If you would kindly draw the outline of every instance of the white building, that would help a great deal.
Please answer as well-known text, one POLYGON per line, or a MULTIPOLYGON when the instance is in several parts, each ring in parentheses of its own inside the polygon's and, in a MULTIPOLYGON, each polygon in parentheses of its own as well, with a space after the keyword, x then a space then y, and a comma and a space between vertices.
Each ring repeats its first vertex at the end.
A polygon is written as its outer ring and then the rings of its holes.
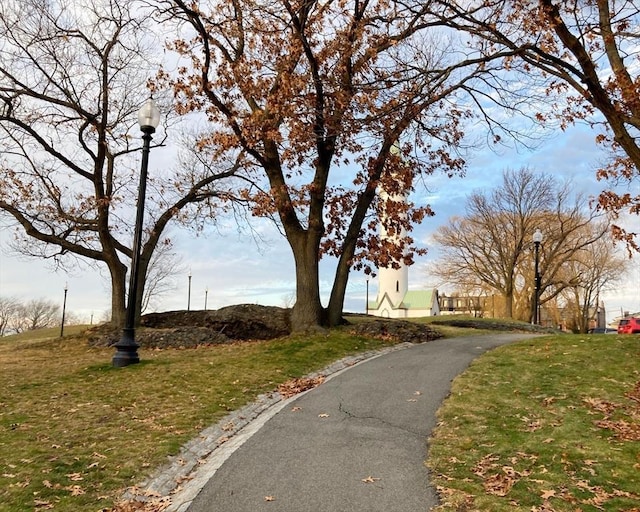
MULTIPOLYGON (((437 290, 409 291, 408 286, 408 268, 402 260, 396 262, 399 268, 387 267, 378 268, 379 282, 377 298, 375 302, 368 304, 368 313, 375 316, 391 318, 406 318, 438 315, 440 311, 437 290)), ((381 219, 381 239, 401 239, 407 234, 403 228, 399 234, 389 236, 385 227, 384 219, 381 219)), ((406 194, 398 194, 390 198, 384 190, 380 190, 379 193, 382 200, 403 201, 407 200, 406 194)))

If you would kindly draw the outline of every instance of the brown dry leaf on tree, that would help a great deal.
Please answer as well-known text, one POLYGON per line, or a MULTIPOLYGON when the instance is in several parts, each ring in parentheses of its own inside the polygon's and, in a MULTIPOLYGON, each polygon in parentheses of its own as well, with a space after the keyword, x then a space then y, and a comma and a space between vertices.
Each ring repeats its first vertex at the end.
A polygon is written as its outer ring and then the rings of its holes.
POLYGON ((324 382, 325 378, 324 376, 317 376, 319 377, 307 378, 295 378, 283 383, 278 386, 278 391, 283 398, 288 398, 296 395, 302 392, 316 387, 324 382))

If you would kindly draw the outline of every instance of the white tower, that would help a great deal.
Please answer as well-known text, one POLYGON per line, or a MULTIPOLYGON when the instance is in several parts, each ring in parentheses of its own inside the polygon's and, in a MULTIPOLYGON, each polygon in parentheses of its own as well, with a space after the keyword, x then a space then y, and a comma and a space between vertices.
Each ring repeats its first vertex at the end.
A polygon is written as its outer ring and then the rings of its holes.
MULTIPOLYGON (((386 293, 392 305, 396 307, 403 301, 408 289, 408 268, 402 260, 396 262, 400 268, 384 267, 379 267, 379 282, 377 302, 380 305, 386 293)), ((402 238, 406 235, 406 231, 403 227, 398 234, 389 235, 384 227, 386 218, 381 218, 381 231, 380 233, 382 240, 388 240, 394 242, 402 238)), ((400 202, 407 202, 407 195, 406 191, 390 196, 382 188, 379 192, 380 198, 383 202, 389 200, 400 202)), ((399 152, 398 146, 394 145, 391 150, 396 156, 399 152)), ((380 312, 383 316, 392 316, 392 312, 386 312, 386 315, 384 310, 380 312)))

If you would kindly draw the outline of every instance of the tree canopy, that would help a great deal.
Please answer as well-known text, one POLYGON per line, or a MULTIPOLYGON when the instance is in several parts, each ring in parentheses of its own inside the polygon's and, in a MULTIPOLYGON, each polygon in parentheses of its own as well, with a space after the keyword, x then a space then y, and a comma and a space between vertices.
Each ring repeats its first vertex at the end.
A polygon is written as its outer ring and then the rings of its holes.
MULTIPOLYGON (((148 267, 167 224, 174 219, 198 226, 214 220, 231 203, 248 205, 253 215, 274 219, 291 246, 296 268, 296 298, 292 317, 294 329, 340 323, 349 270, 410 263, 425 250, 412 237, 412 228, 433 213, 430 205, 392 200, 413 190, 435 172, 463 175, 471 125, 492 143, 517 134, 507 119, 529 117, 544 125, 554 118, 562 127, 581 120, 604 128, 598 140, 611 151, 611 159, 596 172, 599 178, 629 186, 637 180, 640 161, 635 42, 639 14, 634 2, 522 0, 423 1, 349 0, 338 2, 275 0, 147 1, 122 5, 114 0, 102 0, 90 6, 47 2, 7 0, 0 8, 0 167, 0 208, 18 228, 16 242, 24 253, 59 261, 72 254, 107 266, 111 278, 113 319, 122 323, 127 268, 139 144, 132 117, 149 91, 161 98, 167 86, 173 90, 175 113, 207 119, 193 142, 189 162, 178 171, 153 178, 136 304, 140 310, 148 267), (337 262, 328 306, 324 309, 319 294, 319 259, 325 254, 337 262), (162 55, 150 51, 160 36, 150 23, 160 22, 168 50, 162 55), (381 238, 380 231, 404 236, 381 238)), ((639 196, 611 188, 600 195, 598 207, 615 216, 640 213, 639 196)), ((615 225, 615 235, 637 248, 633 233, 615 225)), ((512 278, 501 272, 507 296, 512 278)))
MULTIPOLYGON (((376 265, 394 265, 401 258, 410 263, 417 249, 410 235, 411 227, 431 213, 430 206, 380 200, 376 192, 382 187, 392 198, 397 190, 411 191, 419 178, 440 170, 450 175, 463 172, 464 162, 459 152, 463 142, 464 123, 472 114, 459 97, 466 95, 491 98, 487 91, 496 71, 491 62, 505 55, 470 50, 429 10, 430 2, 306 2, 275 1, 187 2, 176 0, 163 2, 172 20, 178 20, 181 37, 171 46, 186 62, 176 73, 165 72, 161 76, 174 86, 180 112, 206 112, 211 130, 203 135, 198 146, 209 148, 215 158, 228 159, 240 153, 246 154, 245 169, 263 188, 243 191, 254 204, 254 215, 276 216, 295 258, 297 291, 293 315, 294 328, 304 328, 327 320, 331 325, 340 321, 349 270, 367 259, 376 265), (318 261, 320 253, 338 257, 338 261, 326 318, 319 298, 318 261), (380 209, 387 210, 388 230, 408 233, 395 244, 386 244, 379 238, 378 223, 380 209), (401 148, 397 156, 391 151, 394 146, 401 148)), ((498 103, 504 90, 496 83, 493 98, 498 103)))
MULTIPOLYGON (((120 326, 124 318, 126 290, 125 279, 131 255, 132 224, 139 163, 140 133, 135 121, 137 110, 148 96, 147 81, 158 72, 159 62, 151 48, 156 40, 142 3, 124 4, 111 0, 81 4, 7 0, 0 7, 0 205, 4 221, 15 227, 14 247, 23 254, 53 260, 59 265, 72 265, 69 255, 106 266, 110 275, 112 320, 120 326)), ((198 166, 191 167, 188 173, 171 175, 165 169, 162 175, 149 178, 153 193, 146 206, 149 213, 141 259, 139 293, 135 299, 138 312, 141 306, 147 269, 167 223, 190 205, 201 204, 210 207, 220 192, 214 185, 217 180, 234 175, 234 163, 222 162, 217 166, 207 165, 205 177, 198 166)))
POLYGON ((585 122, 598 129, 595 140, 609 151, 610 158, 595 170, 597 178, 606 183, 596 206, 612 215, 614 235, 628 243, 630 248, 639 249, 634 221, 625 229, 619 222, 620 215, 630 215, 633 220, 640 214, 640 194, 634 191, 634 185, 640 181, 640 90, 638 40, 640 25, 640 7, 636 1, 579 0, 555 1, 504 0, 436 1, 428 2, 449 26, 469 34, 476 43, 478 53, 511 52, 503 62, 508 75, 519 76, 523 89, 536 97, 541 93, 553 107, 547 112, 537 111, 538 120, 543 124, 556 120, 562 129, 571 123, 585 122), (532 80, 541 80, 531 87, 532 80))
POLYGON ((611 249, 607 254, 610 260, 607 265, 603 264, 602 247, 608 226, 580 195, 573 195, 570 183, 558 181, 550 175, 523 168, 517 171, 504 171, 502 184, 493 190, 475 192, 468 198, 465 215, 452 218, 449 223, 439 228, 434 237, 442 249, 442 256, 437 266, 437 274, 447 282, 466 288, 494 292, 505 298, 505 316, 530 321, 534 315, 532 299, 535 285, 533 233, 538 229, 544 234, 539 257, 540 297, 541 303, 550 302, 570 289, 577 293, 587 290, 590 306, 608 282, 615 281, 617 271, 608 268, 621 269, 621 263, 611 249), (587 272, 589 267, 598 267, 597 271, 587 272))

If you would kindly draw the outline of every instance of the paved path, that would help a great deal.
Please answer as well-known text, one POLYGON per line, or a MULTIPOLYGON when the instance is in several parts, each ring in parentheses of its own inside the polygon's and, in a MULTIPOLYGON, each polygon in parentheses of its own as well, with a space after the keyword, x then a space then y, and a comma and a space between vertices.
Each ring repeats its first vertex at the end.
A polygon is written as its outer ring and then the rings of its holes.
POLYGON ((427 453, 427 439, 436 423, 435 413, 449 392, 452 379, 464 370, 476 356, 499 345, 530 337, 525 334, 498 334, 492 335, 440 340, 414 346, 375 357, 334 375, 319 387, 280 404, 276 410, 262 414, 213 454, 186 488, 186 495, 174 495, 172 510, 192 512, 408 512, 427 511, 437 503, 435 492, 429 485, 429 476, 424 463, 427 453))

